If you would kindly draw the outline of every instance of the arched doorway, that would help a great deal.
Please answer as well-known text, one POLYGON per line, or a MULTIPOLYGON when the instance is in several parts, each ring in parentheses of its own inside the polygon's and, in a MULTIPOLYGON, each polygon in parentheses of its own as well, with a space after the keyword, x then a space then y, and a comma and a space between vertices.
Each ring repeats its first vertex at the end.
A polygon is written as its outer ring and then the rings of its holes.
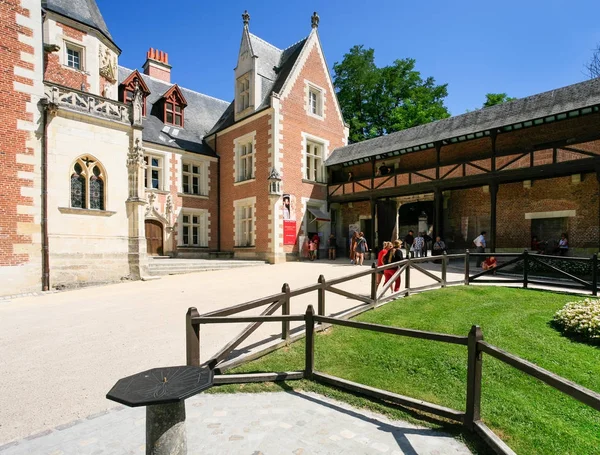
POLYGON ((147 244, 147 254, 153 256, 162 256, 164 251, 163 244, 163 229, 162 225, 159 221, 153 220, 145 220, 145 233, 147 244))

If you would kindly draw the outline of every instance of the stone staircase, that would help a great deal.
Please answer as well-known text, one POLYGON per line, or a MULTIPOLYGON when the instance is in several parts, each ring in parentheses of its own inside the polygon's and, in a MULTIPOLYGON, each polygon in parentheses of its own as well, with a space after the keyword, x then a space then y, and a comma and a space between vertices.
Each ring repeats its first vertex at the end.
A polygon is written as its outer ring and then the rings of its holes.
POLYGON ((248 260, 218 259, 179 259, 164 257, 149 257, 149 274, 152 276, 159 276, 190 273, 208 271, 245 267, 263 266, 269 263, 264 261, 248 260))

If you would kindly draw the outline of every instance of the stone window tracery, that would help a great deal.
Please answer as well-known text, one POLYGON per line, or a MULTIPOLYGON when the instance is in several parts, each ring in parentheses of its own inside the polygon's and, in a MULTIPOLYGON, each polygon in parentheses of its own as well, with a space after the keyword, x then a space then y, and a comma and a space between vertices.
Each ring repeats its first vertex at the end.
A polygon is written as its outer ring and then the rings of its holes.
POLYGON ((105 173, 102 166, 95 158, 84 156, 77 159, 71 170, 70 185, 71 190, 70 207, 75 208, 97 210, 105 210, 106 203, 105 184, 105 173))

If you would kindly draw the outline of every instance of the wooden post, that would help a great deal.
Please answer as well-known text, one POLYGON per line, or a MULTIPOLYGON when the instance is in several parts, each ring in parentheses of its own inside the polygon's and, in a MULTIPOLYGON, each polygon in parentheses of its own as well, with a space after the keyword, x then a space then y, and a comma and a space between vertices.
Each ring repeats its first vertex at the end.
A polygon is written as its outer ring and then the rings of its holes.
POLYGON ((467 248, 465 255, 464 276, 464 283, 465 285, 469 285, 470 280, 469 275, 470 277, 470 262, 469 264, 470 258, 470 253, 468 249, 467 248))
POLYGON ((441 285, 442 289, 446 287, 447 279, 447 265, 448 257, 447 259, 447 254, 444 250, 442 257, 441 280, 442 279, 441 285))
POLYGON ((467 393, 465 417, 464 426, 472 432, 474 429, 474 423, 480 419, 481 396, 482 364, 482 353, 479 348, 478 341, 483 341, 483 335, 480 326, 473 325, 468 335, 468 358, 467 381, 467 393))
POLYGON ((409 257, 407 260, 407 266, 405 272, 405 284, 406 294, 408 297, 410 290, 410 273, 411 261, 409 257))
MULTIPOLYGON (((283 297, 282 311, 282 315, 290 315, 290 288, 288 283, 284 283, 282 287, 282 293, 285 293, 285 297, 283 297)), ((288 341, 289 341, 290 337, 290 321, 282 321, 282 339, 288 341)))
POLYGON ((191 306, 186 313, 186 364, 189 366, 200 366, 200 324, 192 322, 192 319, 200 316, 196 308, 191 306))
POLYGON ((489 187, 490 199, 490 234, 488 243, 490 248, 490 253, 495 253, 497 245, 496 239, 497 227, 497 201, 498 185, 496 182, 492 182, 489 187))
POLYGON ((378 273, 373 270, 377 268, 376 262, 372 263, 371 284, 371 296, 372 304, 374 307, 377 303, 377 274, 378 273))
POLYGON ((592 275, 592 294, 595 296, 599 295, 598 294, 598 255, 594 254, 591 259, 592 275))
POLYGON ((321 286, 318 290, 318 315, 322 316, 326 316, 325 309, 325 300, 326 290, 325 285, 326 287, 326 281, 324 276, 320 275, 317 282, 321 284, 321 286))
POLYGON ((528 286, 529 265, 528 255, 528 251, 526 249, 523 253, 523 260, 524 258, 523 267, 523 288, 527 288, 528 286))
POLYGON ((305 364, 304 379, 312 379, 314 368, 314 310, 312 305, 308 305, 305 315, 306 336, 305 339, 305 364))

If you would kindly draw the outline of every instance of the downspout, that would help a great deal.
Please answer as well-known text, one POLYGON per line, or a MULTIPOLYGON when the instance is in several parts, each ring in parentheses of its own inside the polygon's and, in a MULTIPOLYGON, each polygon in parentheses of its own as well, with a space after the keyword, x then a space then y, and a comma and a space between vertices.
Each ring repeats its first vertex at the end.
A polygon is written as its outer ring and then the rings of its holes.
POLYGON ((42 116, 41 171, 41 194, 42 202, 41 206, 42 248, 42 291, 48 291, 50 286, 49 271, 49 253, 48 230, 48 219, 47 174, 47 139, 48 117, 52 104, 44 97, 40 102, 42 109, 42 116))
POLYGON ((221 204, 220 177, 220 158, 218 154, 218 133, 215 133, 215 155, 217 155, 217 186, 216 184, 217 192, 217 237, 217 252, 220 253, 221 251, 221 232, 220 227, 221 217, 220 208, 221 204))

